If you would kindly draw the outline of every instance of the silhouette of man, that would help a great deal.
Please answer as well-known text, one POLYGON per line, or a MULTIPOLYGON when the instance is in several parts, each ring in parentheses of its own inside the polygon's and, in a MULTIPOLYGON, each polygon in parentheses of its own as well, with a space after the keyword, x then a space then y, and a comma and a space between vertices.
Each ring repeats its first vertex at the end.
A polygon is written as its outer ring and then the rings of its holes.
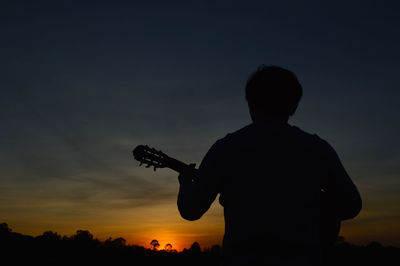
POLYGON ((252 123, 218 140, 209 150, 202 161, 196 176, 189 173, 181 173, 179 177, 180 187, 178 197, 178 208, 182 217, 188 220, 197 220, 207 211, 219 193, 219 203, 224 207, 225 231, 223 242, 223 257, 224 265, 317 265, 321 264, 322 228, 321 218, 325 212, 338 221, 357 217, 362 205, 359 192, 344 169, 336 152, 327 142, 316 135, 307 133, 296 127, 288 124, 288 120, 295 112, 302 94, 302 88, 294 73, 280 67, 262 65, 248 79, 245 91, 252 123))

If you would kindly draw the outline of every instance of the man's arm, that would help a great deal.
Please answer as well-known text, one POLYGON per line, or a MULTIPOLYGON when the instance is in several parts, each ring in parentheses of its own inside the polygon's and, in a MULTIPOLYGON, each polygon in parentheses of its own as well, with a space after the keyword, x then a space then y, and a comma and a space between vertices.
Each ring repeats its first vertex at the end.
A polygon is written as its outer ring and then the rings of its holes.
POLYGON ((328 177, 326 187, 326 192, 328 197, 330 208, 332 208, 336 216, 341 220, 345 220, 353 218, 357 216, 361 210, 362 206, 362 201, 359 192, 344 168, 337 154, 333 148, 327 143, 327 163, 328 177))
POLYGON ((221 188, 221 173, 219 169, 221 169, 221 162, 219 154, 219 142, 217 141, 209 150, 202 161, 198 171, 197 171, 195 175, 188 173, 181 173, 178 178, 179 180, 180 186, 177 203, 180 214, 184 219, 193 221, 199 219, 209 208, 219 192, 221 188))

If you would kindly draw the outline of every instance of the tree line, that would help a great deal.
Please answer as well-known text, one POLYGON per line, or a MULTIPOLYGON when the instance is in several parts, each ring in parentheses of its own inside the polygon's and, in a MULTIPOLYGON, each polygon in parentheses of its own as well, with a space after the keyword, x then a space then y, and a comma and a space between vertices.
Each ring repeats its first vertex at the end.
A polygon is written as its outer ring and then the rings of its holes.
MULTIPOLYGON (((135 245, 128 245, 123 237, 113 239, 109 238, 104 241, 97 240, 88 230, 77 230, 73 236, 64 236, 52 231, 46 231, 41 235, 35 237, 13 232, 6 223, 0 223, 0 265, 26 265, 30 264, 51 265, 150 265, 204 265, 211 266, 221 264, 221 247, 217 245, 202 250, 198 242, 194 242, 191 247, 180 252, 176 251, 171 244, 166 244, 162 251, 159 242, 155 239, 149 243, 151 248, 135 245)), ((345 265, 400 265, 400 247, 384 246, 377 242, 372 242, 366 246, 354 245, 346 242, 343 237, 339 237, 336 243, 326 255, 323 264, 328 266, 345 265)), ((261 246, 261 243, 254 243, 261 246)))
POLYGON ((219 265, 221 248, 217 245, 202 250, 198 242, 194 242, 189 249, 185 249, 180 252, 173 248, 172 244, 166 244, 163 250, 159 250, 160 246, 158 240, 153 240, 149 243, 152 248, 147 248, 137 245, 128 245, 125 239, 121 237, 113 239, 109 238, 103 241, 96 238, 87 230, 77 230, 75 234, 71 236, 64 236, 52 231, 46 231, 42 234, 35 237, 14 232, 9 227, 7 223, 0 223, 0 265, 26 265, 31 264, 36 265, 115 265, 119 264, 132 265, 219 265))

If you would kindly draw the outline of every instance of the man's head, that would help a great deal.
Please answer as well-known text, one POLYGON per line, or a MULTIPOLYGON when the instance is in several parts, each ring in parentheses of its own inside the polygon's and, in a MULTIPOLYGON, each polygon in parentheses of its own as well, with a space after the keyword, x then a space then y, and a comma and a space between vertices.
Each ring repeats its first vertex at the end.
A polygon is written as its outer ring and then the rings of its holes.
POLYGON ((246 100, 247 100, 251 116, 253 121, 275 118, 287 119, 294 114, 302 95, 302 87, 294 73, 290 71, 277 66, 269 66, 261 65, 249 78, 246 85, 246 100))

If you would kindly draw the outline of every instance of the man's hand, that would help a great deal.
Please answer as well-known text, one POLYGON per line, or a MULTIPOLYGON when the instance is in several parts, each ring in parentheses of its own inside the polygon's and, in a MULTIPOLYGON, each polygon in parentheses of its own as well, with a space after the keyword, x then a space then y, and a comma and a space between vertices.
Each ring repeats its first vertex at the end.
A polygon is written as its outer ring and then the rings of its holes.
POLYGON ((197 171, 196 167, 195 169, 196 164, 194 163, 191 164, 189 164, 190 168, 186 171, 180 173, 178 177, 179 183, 182 184, 184 183, 182 182, 189 182, 187 181, 194 182, 196 177, 195 175, 197 171))

